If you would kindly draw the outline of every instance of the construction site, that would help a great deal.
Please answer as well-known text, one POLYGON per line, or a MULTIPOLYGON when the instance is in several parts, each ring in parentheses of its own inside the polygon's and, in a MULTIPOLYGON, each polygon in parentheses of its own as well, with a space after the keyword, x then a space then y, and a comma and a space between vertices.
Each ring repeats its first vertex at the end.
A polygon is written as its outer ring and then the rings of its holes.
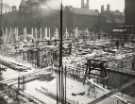
POLYGON ((80 0, 81 8, 77 8, 63 5, 63 0, 58 1, 48 0, 21 0, 18 8, 15 6, 10 7, 5 4, 4 0, 0 0, 0 104, 135 104, 135 32, 135 12, 134 8, 135 4, 134 0, 125 0, 125 12, 116 11, 110 10, 110 4, 107 5, 106 11, 103 4, 100 11, 92 9, 90 7, 91 0, 80 0), (52 6, 53 3, 57 6, 52 6), (39 8, 44 6, 44 8, 39 8))

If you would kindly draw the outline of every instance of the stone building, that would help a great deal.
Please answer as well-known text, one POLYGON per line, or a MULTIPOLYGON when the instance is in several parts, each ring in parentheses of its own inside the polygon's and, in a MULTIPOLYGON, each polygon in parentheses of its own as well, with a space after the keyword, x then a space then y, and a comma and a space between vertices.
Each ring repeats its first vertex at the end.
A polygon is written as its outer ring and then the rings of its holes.
MULTIPOLYGON (((6 40, 11 37, 16 38, 11 42, 18 41, 21 35, 22 36, 23 36, 25 41, 27 37, 31 37, 35 40, 51 40, 57 38, 58 40, 58 34, 56 37, 56 32, 59 33, 60 21, 60 12, 58 8, 52 8, 46 7, 50 4, 46 4, 48 0, 22 0, 21 5, 20 3, 19 11, 14 11, 7 14, 3 15, 3 19, 2 23, 3 29, 3 33, 5 38, 5 42, 10 40, 6 40), (41 8, 41 4, 44 4, 45 6, 44 8, 41 8)), ((79 32, 87 30, 91 32, 91 31, 96 33, 99 32, 111 32, 112 28, 119 24, 120 25, 124 23, 124 16, 121 12, 117 11, 112 11, 111 12, 109 4, 106 11, 102 5, 101 10, 102 8, 101 13, 97 10, 95 10, 89 9, 89 0, 86 0, 86 3, 82 0, 81 4, 81 8, 76 8, 68 6, 63 8, 63 34, 68 36, 63 36, 67 38, 74 36, 70 34, 75 34, 74 31, 78 30, 79 32)))
MULTIPOLYGON (((7 47, 9 51, 13 50, 13 54, 14 53, 19 50, 23 54, 23 58, 24 60, 28 60, 32 63, 37 64, 37 66, 41 66, 42 62, 46 60, 41 56, 48 56, 50 55, 43 55, 45 54, 47 50, 42 50, 43 47, 43 49, 48 46, 46 45, 54 44, 59 38, 60 24, 60 12, 58 8, 53 8, 53 6, 48 3, 47 4, 48 0, 22 0, 21 4, 20 5, 19 10, 12 8, 13 11, 8 13, 4 14, 2 18, 2 30, 3 36, 4 48, 7 47), (42 6, 40 5, 44 5, 44 9, 42 6)), ((118 11, 115 12, 110 10, 110 6, 106 11, 102 6, 102 13, 97 10, 95 10, 89 9, 89 0, 86 0, 86 3, 82 0, 82 4, 81 8, 75 8, 70 6, 64 7, 63 8, 63 24, 62 22, 63 31, 62 29, 64 39, 69 39, 69 38, 76 39, 85 38, 86 40, 92 31, 92 35, 94 35, 99 32, 110 32, 112 28, 116 25, 124 23, 119 20, 123 20, 123 15, 118 11)), ((51 59, 50 57, 48 58, 51 59)), ((67 41, 68 44, 68 40, 67 41)))

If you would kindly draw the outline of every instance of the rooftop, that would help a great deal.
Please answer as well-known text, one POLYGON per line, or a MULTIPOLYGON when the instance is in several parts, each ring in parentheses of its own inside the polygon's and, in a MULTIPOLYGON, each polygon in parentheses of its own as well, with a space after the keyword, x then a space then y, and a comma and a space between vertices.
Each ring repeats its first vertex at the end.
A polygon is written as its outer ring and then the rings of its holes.
POLYGON ((99 12, 95 10, 91 10, 86 8, 70 8, 70 11, 76 14, 83 15, 92 15, 90 16, 94 15, 92 16, 98 16, 99 12))

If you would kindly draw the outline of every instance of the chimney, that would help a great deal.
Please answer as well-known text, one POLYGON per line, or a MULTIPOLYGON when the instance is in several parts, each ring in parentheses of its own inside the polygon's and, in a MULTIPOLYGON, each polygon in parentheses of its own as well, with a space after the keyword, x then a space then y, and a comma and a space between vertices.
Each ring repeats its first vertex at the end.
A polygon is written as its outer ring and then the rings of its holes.
POLYGON ((105 11, 104 6, 105 5, 101 5, 101 13, 103 13, 105 11))
POLYGON ((81 8, 84 8, 84 0, 81 0, 81 8))
POLYGON ((107 4, 107 11, 110 11, 110 4, 107 4))

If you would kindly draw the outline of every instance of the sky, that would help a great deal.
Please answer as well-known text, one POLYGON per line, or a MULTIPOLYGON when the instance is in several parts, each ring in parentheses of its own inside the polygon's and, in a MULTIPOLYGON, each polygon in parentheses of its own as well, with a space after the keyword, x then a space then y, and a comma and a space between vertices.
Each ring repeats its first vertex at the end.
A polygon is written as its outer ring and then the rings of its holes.
MULTIPOLYGON (((100 9, 101 4, 102 5, 105 5, 105 9, 106 7, 107 4, 109 4, 111 5, 111 10, 118 10, 123 11, 124 9, 124 0, 90 0, 90 9, 100 9)), ((63 4, 66 5, 71 5, 75 7, 80 7, 81 5, 81 0, 63 0, 63 4)), ((12 5, 16 5, 18 7, 21 1, 22 0, 3 0, 5 4, 6 3, 12 5)))

